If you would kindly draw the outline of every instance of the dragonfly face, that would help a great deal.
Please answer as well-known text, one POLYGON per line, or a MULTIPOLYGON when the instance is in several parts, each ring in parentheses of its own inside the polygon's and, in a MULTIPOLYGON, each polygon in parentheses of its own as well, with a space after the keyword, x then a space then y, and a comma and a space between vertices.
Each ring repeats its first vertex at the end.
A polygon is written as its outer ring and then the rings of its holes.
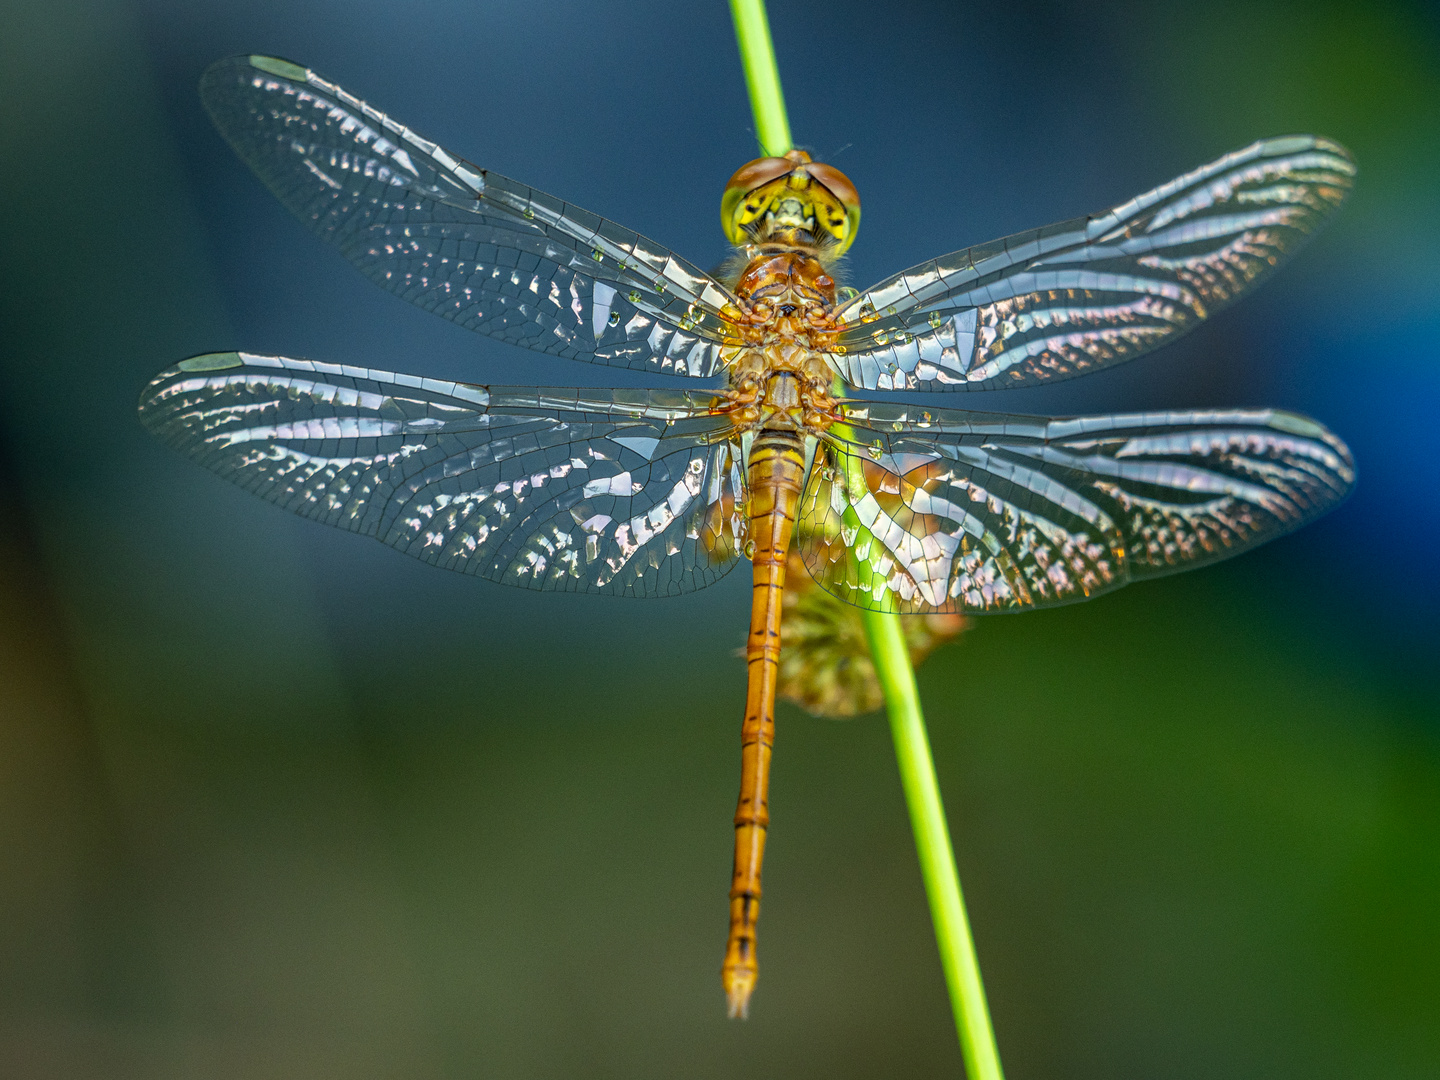
POLYGON ((1215 562, 1298 527, 1342 501, 1355 479, 1348 448, 1315 420, 1272 409, 1214 409, 1053 419, 861 400, 848 390, 962 391, 1043 384, 1115 365, 1174 339, 1261 281, 1341 205, 1356 171, 1344 148, 1313 135, 1261 140, 1102 213, 934 258, 839 303, 826 265, 855 239, 860 201, 848 179, 800 152, 743 166, 723 196, 723 226, 746 260, 732 287, 635 233, 451 154, 307 69, 272 57, 237 57, 211 66, 200 83, 203 101, 223 135, 289 210, 381 287, 468 329, 555 356, 724 383, 697 390, 584 390, 470 385, 347 365, 232 352, 194 357, 160 374, 141 395, 140 418, 152 431, 219 474, 296 513, 373 537, 427 562, 520 587, 652 596, 698 590, 748 556, 754 577, 730 928, 723 973, 732 1015, 743 1015, 756 978, 755 947, 786 554, 793 544, 817 583, 850 604, 891 613, 1021 611, 1086 599, 1133 581, 1215 562))
POLYGON ((737 246, 776 244, 808 250, 829 260, 837 259, 853 242, 860 218, 860 201, 857 191, 847 177, 833 166, 812 162, 807 152, 792 149, 783 157, 762 158, 747 163, 731 177, 722 196, 722 226, 730 242, 737 246))

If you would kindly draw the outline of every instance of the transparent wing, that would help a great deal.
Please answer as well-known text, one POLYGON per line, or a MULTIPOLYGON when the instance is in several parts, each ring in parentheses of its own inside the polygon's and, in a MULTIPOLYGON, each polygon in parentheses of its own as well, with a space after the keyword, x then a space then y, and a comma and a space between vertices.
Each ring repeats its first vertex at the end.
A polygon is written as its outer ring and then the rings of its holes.
POLYGON ((709 413, 709 395, 661 391, 596 391, 482 387, 316 362, 228 352, 194 358, 159 375, 142 394, 139 416, 152 432, 221 476, 297 514, 377 539, 435 565, 529 588, 660 597, 701 588, 729 571, 743 542, 743 472, 738 445, 729 441, 730 421, 709 413))
POLYGON ((851 301, 837 314, 850 327, 840 334, 833 362, 848 383, 868 389, 981 389, 1032 385, 1076 376, 1134 358, 1178 336, 1255 285, 1324 224, 1345 199, 1356 171, 1345 148, 1314 135, 1261 140, 1102 214, 1049 226, 949 255, 898 274, 851 301))
POLYGON ((1318 423, 1294 414, 1269 410, 1217 410, 1057 419, 952 411, 928 412, 903 406, 851 401, 845 407, 852 421, 846 438, 822 444, 801 501, 799 549, 811 573, 828 591, 861 607, 897 612, 1022 610, 1084 600, 1129 582, 1218 561, 1289 531, 1334 507, 1354 485, 1354 466, 1346 446, 1318 423))
POLYGON ((669 374, 709 377, 718 371, 729 324, 720 311, 733 299, 721 284, 651 241, 573 206, 455 157, 307 69, 283 60, 254 56, 222 60, 205 71, 200 86, 202 101, 224 137, 288 209, 380 286, 423 308, 478 332, 552 355, 669 374))

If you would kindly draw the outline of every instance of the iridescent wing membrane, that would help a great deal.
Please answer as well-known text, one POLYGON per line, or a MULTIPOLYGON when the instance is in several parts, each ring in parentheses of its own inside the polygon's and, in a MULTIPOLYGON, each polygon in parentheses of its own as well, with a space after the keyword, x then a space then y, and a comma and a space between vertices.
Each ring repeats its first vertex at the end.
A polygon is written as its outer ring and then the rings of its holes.
POLYGON ((874 390, 956 390, 1027 386, 1072 377, 1128 360, 1167 343, 1252 287, 1311 236, 1345 200, 1356 170, 1347 150, 1333 142, 1308 135, 1259 141, 1099 215, 1053 225, 945 256, 895 275, 847 303, 837 315, 849 327, 840 334, 833 362, 851 385, 874 390))
POLYGON ((1354 466, 1346 446, 1314 420, 1274 410, 1214 410, 1059 419, 966 412, 853 401, 844 406, 849 423, 821 446, 801 500, 797 546, 811 574, 830 592, 861 607, 893 612, 1025 610, 1082 600, 1133 581, 1218 561, 1289 531, 1334 507, 1354 485, 1354 466))
POLYGON ((156 377, 141 397, 143 424, 171 445, 237 485, 300 515, 370 536, 432 564, 523 587, 647 596, 671 595, 705 586, 729 570, 743 541, 743 466, 729 419, 711 414, 712 394, 638 390, 601 391, 489 388, 339 365, 227 352, 194 358, 156 377))
POLYGON ((734 298, 708 275, 635 233, 491 171, 471 165, 301 66, 257 55, 223 60, 206 70, 200 86, 203 103, 224 137, 289 210, 378 284, 404 299, 473 330, 540 352, 666 374, 710 377, 721 368, 720 348, 734 336, 723 310, 734 298))

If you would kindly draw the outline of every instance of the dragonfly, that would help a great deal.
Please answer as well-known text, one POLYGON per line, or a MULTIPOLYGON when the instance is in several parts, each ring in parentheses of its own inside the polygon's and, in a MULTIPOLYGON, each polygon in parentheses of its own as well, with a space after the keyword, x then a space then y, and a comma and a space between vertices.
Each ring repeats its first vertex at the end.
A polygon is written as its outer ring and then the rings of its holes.
POLYGON ((1109 210, 941 256, 860 291, 836 286, 835 263, 857 236, 861 199, 844 173, 797 150, 748 162, 722 192, 722 228, 736 252, 726 272, 707 273, 643 236, 448 152, 313 71, 284 59, 244 55, 213 64, 200 80, 201 99, 224 138, 290 211, 382 288, 467 329, 553 356, 689 379, 690 389, 570 389, 480 385, 334 363, 230 351, 191 357, 157 376, 142 393, 139 417, 153 433, 214 472, 288 511, 377 539, 434 565, 525 588, 654 597, 697 591, 748 559, 753 583, 729 925, 722 975, 730 1016, 745 1017, 758 974, 756 940, 773 746, 782 589, 792 545, 819 586, 858 607, 893 613, 1027 611, 1095 597, 1130 582, 1213 563, 1299 527, 1340 503, 1355 481, 1347 446, 1318 422, 1282 409, 1231 408, 1060 418, 980 412, 857 397, 855 391, 953 392, 1042 385, 1114 366, 1174 340, 1262 281, 1340 207, 1356 169, 1343 146, 1308 134, 1257 141, 1109 210))

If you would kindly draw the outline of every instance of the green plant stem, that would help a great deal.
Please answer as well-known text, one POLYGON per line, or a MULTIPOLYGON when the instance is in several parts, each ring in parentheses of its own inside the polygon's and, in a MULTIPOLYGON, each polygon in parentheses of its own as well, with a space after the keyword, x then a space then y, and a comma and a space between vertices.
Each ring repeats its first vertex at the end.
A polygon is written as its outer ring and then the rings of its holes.
POLYGON ((921 869, 968 1078, 972 1080, 1002 1080, 1002 1071, 961 890, 906 639, 899 616, 864 609, 862 620, 886 706, 921 869))
MULTIPOLYGON (((863 610, 863 623, 889 716, 898 763, 942 963, 969 1080, 1004 1080, 962 895, 904 630, 898 615, 863 610)), ((791 149, 791 136, 763 0, 731 0, 731 8, 760 144, 764 153, 779 157, 791 149)), ((864 486, 857 459, 847 455, 848 483, 864 486)))
POLYGON ((769 156, 782 156, 792 148, 790 131, 765 8, 763 0, 729 0, 759 142, 763 153, 769 156))

